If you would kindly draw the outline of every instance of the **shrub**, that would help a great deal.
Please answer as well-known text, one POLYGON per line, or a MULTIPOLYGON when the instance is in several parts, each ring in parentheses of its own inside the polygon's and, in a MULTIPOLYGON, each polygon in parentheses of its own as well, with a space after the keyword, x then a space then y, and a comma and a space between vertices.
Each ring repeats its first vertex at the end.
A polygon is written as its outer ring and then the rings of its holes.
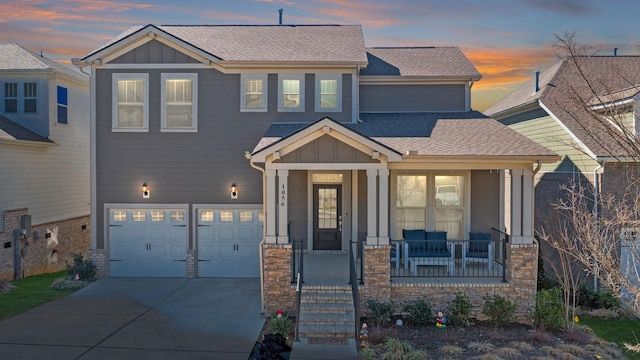
POLYGON ((431 304, 427 301, 422 299, 419 299, 405 305, 404 309, 408 314, 408 318, 413 324, 418 325, 425 325, 433 322, 433 317, 431 308, 431 304))
POLYGON ((487 295, 483 297, 484 302, 483 306, 482 313, 488 317, 489 324, 496 326, 503 326, 511 322, 513 322, 516 308, 517 308, 516 304, 497 294, 493 295, 494 296, 487 295))
POLYGON ((293 320, 289 319, 287 315, 283 315, 281 318, 276 316, 271 318, 269 322, 269 328, 272 333, 281 335, 285 338, 289 336, 291 331, 293 327, 293 320))
POLYGON ((366 304, 369 311, 369 315, 370 321, 374 326, 379 326, 387 322, 390 318, 393 310, 391 302, 384 302, 373 300, 368 300, 366 304))
POLYGON ((96 273, 96 267, 91 260, 84 260, 83 255, 79 253, 71 253, 73 261, 72 263, 66 262, 66 268, 67 272, 70 277, 74 277, 78 275, 80 280, 91 280, 95 279, 96 273))
POLYGON ((281 353, 289 352, 290 348, 286 345, 286 341, 285 337, 279 334, 266 334, 259 351, 258 360, 279 360, 283 358, 281 353))
POLYGON ((77 280, 69 276, 57 279, 51 284, 51 289, 56 290, 77 290, 82 288, 90 284, 90 282, 85 280, 77 280))
POLYGON ((448 308, 448 322, 455 326, 461 326, 466 327, 471 325, 471 316, 472 304, 470 298, 466 295, 462 293, 458 292, 453 300, 450 304, 448 308))
POLYGON ((427 355, 425 351, 413 349, 412 345, 408 342, 393 338, 386 342, 384 346, 384 350, 381 358, 384 360, 414 360, 427 359, 427 355))
POLYGON ((562 290, 558 287, 549 290, 543 289, 537 292, 536 297, 536 305, 534 322, 536 326, 549 330, 556 331, 562 329, 564 322, 564 303, 562 297, 562 290))
POLYGON ((597 308, 617 310, 621 307, 621 300, 617 297, 610 291, 600 291, 595 293, 595 304, 597 308))

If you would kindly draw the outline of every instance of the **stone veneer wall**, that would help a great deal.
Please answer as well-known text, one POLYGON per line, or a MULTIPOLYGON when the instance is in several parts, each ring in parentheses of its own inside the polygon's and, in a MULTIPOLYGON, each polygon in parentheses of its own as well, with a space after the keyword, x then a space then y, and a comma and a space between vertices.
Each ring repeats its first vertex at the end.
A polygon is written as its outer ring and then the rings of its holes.
POLYGON ((296 307, 296 289, 291 283, 291 263, 292 245, 284 245, 266 244, 263 249, 264 251, 264 294, 264 306, 265 316, 276 313, 277 310, 281 309, 289 313, 293 313, 296 307))
POLYGON ((196 270, 196 257, 196 253, 194 249, 188 249, 186 254, 187 278, 193 278, 197 277, 196 270))
POLYGON ((484 296, 497 294, 509 299, 517 304, 516 317, 518 322, 531 323, 530 313, 535 307, 536 282, 537 278, 537 261, 538 247, 536 243, 529 245, 512 245, 507 247, 507 265, 509 270, 507 276, 507 283, 497 282, 493 283, 477 283, 471 282, 457 283, 455 278, 449 278, 439 283, 396 283, 390 282, 390 275, 389 246, 365 247, 365 271, 364 285, 360 287, 361 300, 360 304, 363 315, 366 316, 366 302, 370 299, 393 302, 395 312, 399 313, 406 302, 418 299, 425 299, 433 305, 433 311, 445 310, 458 292, 465 294, 470 297, 473 305, 472 315, 481 320, 485 318, 481 312, 484 296))
MULTIPOLYGON (((22 273, 17 277, 24 277, 63 270, 66 268, 66 263, 72 260, 71 253, 80 253, 87 257, 87 252, 90 247, 90 216, 79 217, 41 224, 32 224, 32 230, 31 237, 20 240, 21 264, 22 273)), ((4 227, 0 234, 0 280, 13 280, 15 276, 14 260, 15 256, 14 229, 21 229, 20 219, 22 215, 28 215, 28 208, 23 208, 4 211, 4 227)))
POLYGON ((110 272, 108 251, 105 249, 89 249, 89 259, 91 259, 96 267, 97 272, 96 274, 98 278, 104 278, 109 277, 110 272))

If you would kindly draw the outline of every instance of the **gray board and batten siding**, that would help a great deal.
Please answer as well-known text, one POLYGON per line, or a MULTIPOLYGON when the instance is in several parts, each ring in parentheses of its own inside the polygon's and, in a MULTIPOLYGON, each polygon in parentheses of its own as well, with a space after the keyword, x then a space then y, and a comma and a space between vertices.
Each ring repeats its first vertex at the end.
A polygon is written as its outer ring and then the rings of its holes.
POLYGON ((360 85, 360 112, 438 112, 465 111, 466 104, 465 89, 465 85, 461 84, 449 84, 445 85, 360 85))

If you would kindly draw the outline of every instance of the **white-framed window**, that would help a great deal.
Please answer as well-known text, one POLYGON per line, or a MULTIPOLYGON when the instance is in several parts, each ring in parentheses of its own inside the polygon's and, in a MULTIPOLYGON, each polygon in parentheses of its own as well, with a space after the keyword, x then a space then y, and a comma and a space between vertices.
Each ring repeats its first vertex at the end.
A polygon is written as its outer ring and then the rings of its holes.
POLYGON ((148 112, 149 106, 149 75, 146 73, 113 73, 112 78, 112 131, 148 131, 149 127, 148 123, 149 116, 148 112))
POLYGON ((181 210, 175 210, 171 211, 171 221, 174 222, 180 222, 184 221, 185 212, 181 210))
POLYGON ((210 222, 214 221, 214 212, 212 211, 202 211, 200 215, 200 221, 205 222, 210 222))
POLYGON ((123 210, 114 210, 113 213, 113 221, 119 222, 123 221, 127 221, 127 212, 123 210))
POLYGON ((305 100, 304 94, 305 90, 305 74, 280 73, 278 77, 278 111, 304 112, 305 110, 304 104, 305 100))
POLYGON ((342 111, 342 75, 338 73, 320 73, 315 75, 315 112, 337 112, 342 111))
POLYGON ((197 74, 193 73, 163 73, 161 76, 161 97, 162 101, 161 116, 161 131, 197 131, 198 88, 197 81, 197 74))
POLYGON ((233 211, 220 211, 220 221, 223 222, 233 222, 234 220, 233 211))
POLYGON ((24 88, 24 113, 37 113, 37 83, 33 82, 28 82, 23 84, 24 88))
POLYGON ((4 93, 5 113, 18 113, 18 83, 13 82, 9 82, 4 84, 4 93))
POLYGON ((165 212, 162 210, 155 210, 151 211, 151 216, 152 222, 164 222, 165 220, 165 212))
POLYGON ((243 73, 241 76, 241 111, 245 112, 249 112, 253 111, 258 112, 263 112, 268 110, 268 81, 267 83, 268 75, 264 74, 243 73))
POLYGON ((143 210, 136 210, 132 211, 132 217, 134 222, 145 221, 146 221, 146 212, 143 210))
POLYGON ((464 239, 467 219, 466 192, 467 174, 440 174, 432 172, 415 172, 417 173, 399 174, 395 177, 395 234, 398 239, 402 238, 402 229, 410 230, 421 229, 429 231, 447 231, 447 239, 464 239))

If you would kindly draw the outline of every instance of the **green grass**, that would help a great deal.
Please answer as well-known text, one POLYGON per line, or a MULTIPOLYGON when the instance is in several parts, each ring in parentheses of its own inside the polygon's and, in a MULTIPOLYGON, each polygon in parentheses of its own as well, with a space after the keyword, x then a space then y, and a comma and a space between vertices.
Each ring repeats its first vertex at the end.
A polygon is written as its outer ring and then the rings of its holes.
POLYGON ((586 318, 580 318, 580 324, 588 326, 592 329, 597 336, 607 341, 617 343, 621 349, 623 349, 628 359, 635 360, 640 360, 640 354, 629 351, 627 351, 622 344, 627 343, 634 345, 640 342, 640 320, 636 319, 617 319, 605 320, 586 318))
POLYGON ((0 294, 0 321, 21 313, 38 306, 68 295, 74 292, 74 290, 68 290, 62 291, 50 289, 50 287, 54 280, 66 276, 66 271, 44 274, 25 278, 12 281, 11 283, 15 288, 7 292, 0 294))

